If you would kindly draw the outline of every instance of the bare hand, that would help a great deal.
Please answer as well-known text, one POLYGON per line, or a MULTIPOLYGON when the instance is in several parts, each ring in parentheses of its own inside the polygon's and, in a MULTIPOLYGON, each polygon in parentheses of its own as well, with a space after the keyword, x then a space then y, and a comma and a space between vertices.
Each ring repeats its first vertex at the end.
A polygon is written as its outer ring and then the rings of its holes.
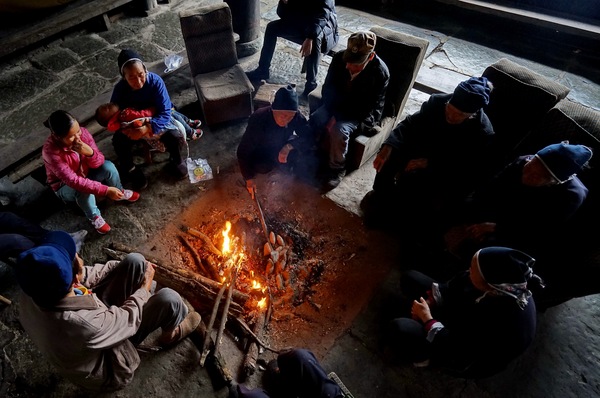
POLYGON ((312 51, 313 44, 313 40, 308 38, 304 40, 301 47, 300 52, 303 57, 306 57, 310 55, 312 51))
POLYGON ((123 196, 123 192, 119 189, 115 187, 109 187, 107 191, 107 195, 106 196, 115 201, 121 200, 123 196))
POLYGON ((246 188, 250 194, 252 199, 254 200, 256 192, 256 187, 255 183, 253 179, 250 179, 246 181, 246 188))
POLYGON ((388 160, 392 152, 392 147, 388 145, 383 145, 381 149, 377 155, 373 163, 373 165, 377 172, 381 171, 384 165, 388 160))
POLYGON ((151 291, 153 279, 155 272, 154 264, 148 261, 146 263, 146 268, 145 272, 143 285, 149 292, 151 291))
POLYGON ((94 153, 93 149, 87 144, 81 140, 81 137, 77 137, 77 138, 73 143, 71 147, 72 150, 84 156, 92 156, 94 153))
POLYGON ((278 161, 281 163, 287 163, 287 158, 293 147, 291 144, 287 144, 283 146, 278 155, 278 161))
POLYGON ((416 159, 411 159, 407 164, 404 171, 406 172, 415 171, 413 170, 423 169, 427 168, 428 164, 428 160, 425 158, 420 158, 416 159))
POLYGON ((411 310, 411 314, 413 318, 419 320, 424 323, 428 321, 433 318, 431 314, 429 306, 424 298, 420 297, 418 301, 414 300, 411 310))
POLYGON ((488 222, 483 223, 475 224, 467 226, 466 231, 469 237, 474 240, 480 242, 484 240, 488 236, 494 233, 496 229, 496 223, 488 222))
POLYGON ((83 266, 84 264, 83 259, 78 255, 80 254, 76 253, 74 261, 75 260, 77 273, 74 275, 74 279, 76 283, 81 283, 83 279, 84 270, 83 266))

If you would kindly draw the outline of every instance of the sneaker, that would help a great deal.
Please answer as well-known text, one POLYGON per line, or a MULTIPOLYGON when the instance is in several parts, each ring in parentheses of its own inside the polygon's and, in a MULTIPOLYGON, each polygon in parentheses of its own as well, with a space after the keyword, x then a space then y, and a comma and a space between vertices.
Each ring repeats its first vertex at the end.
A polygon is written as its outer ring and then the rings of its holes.
POLYGON ((191 118, 188 122, 188 124, 191 128, 195 129, 199 129, 202 123, 201 120, 191 120, 191 118))
POLYGON ((122 201, 135 202, 140 198, 140 194, 136 192, 131 190, 126 189, 124 190, 123 191, 123 195, 121 199, 120 200, 122 201))
POLYGON ((200 139, 203 135, 203 130, 201 129, 195 129, 191 136, 191 140, 196 140, 200 139))
POLYGON ((80 230, 69 234, 73 239, 76 245, 76 250, 79 254, 83 245, 85 239, 89 231, 85 230, 80 230))
POLYGON ((181 323, 176 327, 176 332, 172 335, 162 335, 159 339, 158 343, 163 347, 171 346, 177 343, 182 340, 193 332, 199 325, 201 321, 201 315, 195 311, 191 311, 181 323))
POLYGON ((262 69, 258 68, 257 69, 245 73, 250 81, 257 81, 269 79, 270 75, 268 70, 266 71, 262 69))
POLYGON ((111 230, 111 228, 108 223, 104 220, 102 216, 98 215, 99 216, 96 216, 91 220, 92 224, 98 233, 103 234, 105 234, 111 230))

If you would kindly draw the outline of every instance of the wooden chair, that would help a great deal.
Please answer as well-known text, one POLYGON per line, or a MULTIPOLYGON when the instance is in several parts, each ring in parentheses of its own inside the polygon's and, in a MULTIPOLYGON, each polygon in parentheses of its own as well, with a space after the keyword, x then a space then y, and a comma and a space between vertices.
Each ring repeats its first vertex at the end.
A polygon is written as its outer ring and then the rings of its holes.
MULTIPOLYGON (((385 140, 400 121, 400 116, 408 98, 425 55, 429 42, 423 39, 386 28, 377 26, 370 29, 378 37, 375 49, 377 54, 388 66, 390 73, 390 80, 387 90, 382 119, 377 127, 378 133, 373 136, 366 136, 359 133, 351 138, 346 159, 346 167, 348 171, 357 169, 369 160, 379 149, 385 140)), ((309 107, 311 113, 319 107, 321 100, 321 92, 320 88, 309 94, 309 107)))
POLYGON ((254 89, 243 70, 238 61, 235 44, 231 12, 227 3, 223 2, 187 11, 182 11, 179 15, 182 32, 188 56, 190 67, 205 123, 210 126, 215 124, 247 117, 253 112, 252 95, 254 89))

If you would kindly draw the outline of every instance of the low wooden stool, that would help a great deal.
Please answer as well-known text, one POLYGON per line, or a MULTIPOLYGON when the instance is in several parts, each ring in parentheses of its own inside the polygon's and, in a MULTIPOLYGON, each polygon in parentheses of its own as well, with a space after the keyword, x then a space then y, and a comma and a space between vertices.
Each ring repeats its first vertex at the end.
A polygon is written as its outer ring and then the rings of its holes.
POLYGON ((276 91, 281 88, 288 86, 285 84, 274 84, 268 83, 264 80, 261 80, 261 84, 257 89, 255 95, 253 99, 254 108, 255 110, 262 107, 270 106, 274 99, 276 91))

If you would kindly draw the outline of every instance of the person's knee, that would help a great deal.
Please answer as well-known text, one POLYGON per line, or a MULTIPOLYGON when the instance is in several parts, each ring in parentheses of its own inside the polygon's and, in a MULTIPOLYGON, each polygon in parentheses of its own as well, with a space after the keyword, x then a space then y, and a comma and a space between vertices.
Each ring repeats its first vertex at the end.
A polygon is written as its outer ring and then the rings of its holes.
POLYGON ((312 352, 306 349, 300 348, 295 348, 288 351, 282 353, 278 356, 277 360, 279 368, 283 371, 286 369, 297 369, 306 364, 309 363, 319 364, 312 352))
POLYGON ((145 272, 147 262, 142 254, 138 253, 129 253, 121 262, 121 266, 125 266, 134 269, 138 270, 141 272, 145 272))

